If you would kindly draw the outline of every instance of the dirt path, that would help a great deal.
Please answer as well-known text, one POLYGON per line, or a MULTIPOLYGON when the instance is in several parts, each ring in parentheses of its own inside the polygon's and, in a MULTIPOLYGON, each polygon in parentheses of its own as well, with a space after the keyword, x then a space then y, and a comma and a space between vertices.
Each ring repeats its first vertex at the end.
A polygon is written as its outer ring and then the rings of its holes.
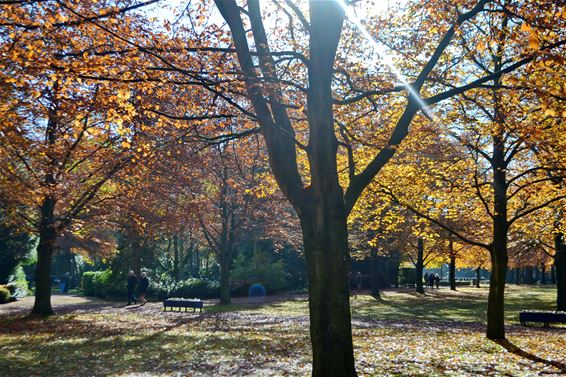
MULTIPOLYGON (((114 307, 124 306, 124 304, 119 302, 113 302, 90 297, 86 297, 75 295, 67 295, 55 294, 51 296, 52 306, 56 313, 64 313, 77 310, 91 310, 114 307)), ((0 305, 0 315, 28 314, 32 309, 34 302, 34 296, 28 296, 17 301, 6 304, 0 305)))
MULTIPOLYGON (((59 314, 66 313, 73 311, 89 311, 122 308, 132 310, 140 309, 140 305, 126 306, 125 301, 110 301, 91 297, 87 297, 76 295, 71 295, 53 294, 51 300, 54 311, 59 314)), ((7 315, 21 315, 28 314, 32 309, 34 302, 34 296, 29 296, 7 304, 0 305, 0 316, 7 315)), ((284 301, 292 299, 303 298, 308 297, 304 294, 281 294, 283 295, 266 296, 261 303, 266 304, 284 301)), ((249 304, 248 297, 232 298, 233 304, 249 304)), ((161 302, 152 302, 147 304, 146 309, 150 308, 155 309, 161 308, 161 302)), ((220 300, 205 300, 205 306, 217 304, 220 300)))

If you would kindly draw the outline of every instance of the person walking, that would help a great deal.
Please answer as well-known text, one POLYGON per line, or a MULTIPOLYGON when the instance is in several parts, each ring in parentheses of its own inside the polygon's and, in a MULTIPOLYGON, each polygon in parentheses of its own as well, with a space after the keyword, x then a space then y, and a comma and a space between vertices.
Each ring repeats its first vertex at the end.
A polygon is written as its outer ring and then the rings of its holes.
POLYGON ((356 275, 357 291, 360 292, 362 291, 362 275, 360 271, 358 271, 356 275))
POLYGON ((432 272, 429 276, 429 280, 428 282, 429 288, 434 288, 434 282, 435 278, 433 273, 432 272))
POLYGON ((435 275, 434 279, 436 284, 436 288, 439 289, 439 286, 441 279, 439 274, 435 274, 435 275))
POLYGON ((70 276, 69 272, 65 272, 61 280, 62 286, 62 293, 64 294, 68 294, 70 282, 70 276))
POLYGON ((145 272, 141 272, 141 278, 139 284, 139 300, 142 306, 147 302, 146 297, 145 299, 148 289, 149 285, 149 281, 145 272))
POLYGON ((424 282, 426 287, 429 288, 429 275, 430 274, 426 273, 424 275, 424 282))
POLYGON ((128 305, 131 305, 132 301, 133 301, 135 305, 137 303, 137 299, 135 295, 134 296, 134 291, 137 284, 137 278, 133 270, 130 270, 128 274, 127 282, 128 300, 128 305))

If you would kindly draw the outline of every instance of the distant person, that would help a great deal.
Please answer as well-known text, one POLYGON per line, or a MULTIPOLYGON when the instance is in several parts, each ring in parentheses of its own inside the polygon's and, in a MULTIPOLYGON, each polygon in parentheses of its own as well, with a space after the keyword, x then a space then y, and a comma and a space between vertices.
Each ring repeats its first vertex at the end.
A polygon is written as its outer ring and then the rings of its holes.
POLYGON ((70 282, 70 279, 69 272, 65 272, 62 278, 60 283, 61 285, 61 290, 63 294, 68 294, 70 282))
POLYGON ((142 272, 139 284, 139 300, 141 303, 141 305, 145 305, 146 301, 147 303, 146 297, 145 299, 148 289, 149 285, 149 281, 145 272, 142 272))
POLYGON ((134 271, 130 270, 128 273, 127 283, 128 299, 128 305, 131 305, 132 301, 133 301, 135 305, 137 303, 137 299, 135 295, 134 296, 134 291, 137 284, 137 278, 135 274, 134 275, 134 271))
POLYGON ((436 284, 436 288, 439 289, 440 281, 441 279, 439 274, 435 274, 434 280, 436 284))
POLYGON ((348 286, 350 294, 352 293, 352 271, 349 271, 348 274, 348 286))
POLYGON ((362 291, 362 275, 360 271, 358 271, 356 275, 356 280, 358 293, 362 291))
POLYGON ((432 272, 429 276, 429 278, 428 282, 429 288, 434 288, 434 285, 435 277, 433 273, 432 272))
POLYGON ((424 282, 426 287, 429 288, 429 275, 430 274, 426 273, 424 275, 424 282))

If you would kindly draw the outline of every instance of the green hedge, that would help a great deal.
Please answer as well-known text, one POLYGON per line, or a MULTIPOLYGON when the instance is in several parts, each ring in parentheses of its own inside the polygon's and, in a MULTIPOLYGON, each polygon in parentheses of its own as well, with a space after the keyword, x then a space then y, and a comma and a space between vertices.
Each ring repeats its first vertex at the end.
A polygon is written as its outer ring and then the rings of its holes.
POLYGON ((170 297, 191 298, 197 298, 202 299, 215 298, 219 297, 219 284, 216 282, 203 279, 194 278, 191 278, 177 282, 168 284, 157 282, 150 280, 150 284, 147 296, 163 300, 170 297))
MULTIPOLYGON (((170 282, 161 282, 151 279, 148 291, 148 298, 155 298, 161 300, 171 297, 192 298, 206 299, 219 297, 219 286, 218 282, 195 278, 190 278, 176 283, 170 282)), ((110 269, 100 271, 93 271, 85 272, 82 277, 82 287, 84 296, 92 296, 102 298, 114 298, 127 296, 126 287, 126 278, 118 275, 114 275, 110 269)))
POLYGON ((10 291, 7 287, 2 285, 1 287, 0 285, 0 304, 3 304, 8 302, 11 300, 11 296, 10 291))
POLYGON ((93 296, 101 298, 107 298, 114 290, 112 286, 112 271, 108 269, 109 270, 97 271, 89 271, 84 273, 82 277, 82 284, 83 292, 85 296, 93 296))

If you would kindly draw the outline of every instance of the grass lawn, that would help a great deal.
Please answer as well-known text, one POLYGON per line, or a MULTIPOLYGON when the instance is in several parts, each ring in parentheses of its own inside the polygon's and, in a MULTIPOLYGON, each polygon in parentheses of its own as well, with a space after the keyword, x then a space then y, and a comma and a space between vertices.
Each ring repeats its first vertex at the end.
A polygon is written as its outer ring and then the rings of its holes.
MULTIPOLYGON (((163 313, 159 304, 125 307, 117 303, 78 298, 56 305, 64 297, 54 296, 55 306, 63 314, 47 319, 23 319, 30 302, 12 303, 9 312, 0 306, 0 376, 95 376, 260 375, 264 376, 305 375, 310 374, 310 346, 308 332, 308 308, 305 296, 283 298, 261 305, 234 304, 227 306, 209 305, 203 314, 163 313)), ((352 296, 353 331, 357 368, 360 375, 407 375, 420 376, 443 375, 461 376, 474 375, 520 376, 558 375, 560 369, 541 363, 536 363, 508 352, 500 346, 484 338, 487 289, 464 288, 454 293, 446 289, 434 290, 423 296, 408 291, 385 291, 379 301, 367 295, 352 296)), ((566 362, 566 328, 520 327, 517 322, 518 312, 523 309, 552 309, 556 289, 535 287, 511 286, 508 290, 506 306, 509 340, 525 351, 548 360, 566 362)))

